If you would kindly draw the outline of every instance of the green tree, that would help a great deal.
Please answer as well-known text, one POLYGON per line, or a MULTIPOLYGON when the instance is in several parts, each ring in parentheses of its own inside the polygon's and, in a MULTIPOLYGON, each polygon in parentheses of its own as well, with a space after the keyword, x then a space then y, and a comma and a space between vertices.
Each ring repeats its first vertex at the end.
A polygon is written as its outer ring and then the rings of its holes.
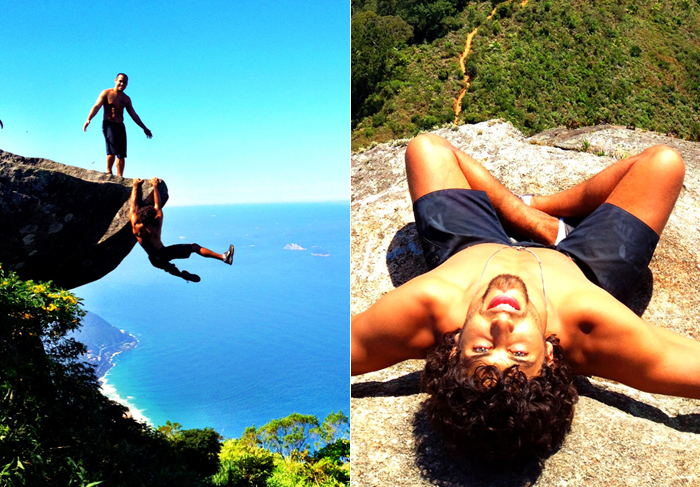
POLYGON ((167 439, 172 440, 177 438, 182 428, 182 425, 176 422, 172 423, 168 420, 165 425, 159 426, 157 429, 157 431, 164 435, 167 439))
POLYGON ((345 438, 341 438, 332 442, 325 445, 325 446, 314 453, 314 459, 319 460, 325 458, 329 459, 338 464, 348 462, 350 454, 350 441, 345 438))
POLYGON ((318 435, 320 425, 318 419, 313 415, 305 415, 297 413, 294 413, 284 418, 272 420, 257 431, 257 436, 260 443, 263 447, 279 454, 284 457, 289 457, 293 455, 298 455, 308 449, 314 436, 318 435))
POLYGON ((349 425, 349 418, 341 411, 337 412, 333 411, 327 415, 320 427, 320 436, 324 443, 331 443, 341 438, 347 438, 349 435, 348 429, 349 425))
POLYGON ((126 416, 127 409, 102 395, 93 367, 79 360, 86 347, 66 335, 79 327, 83 312, 80 307, 80 300, 72 294, 49 283, 37 283, 20 279, 0 266, 0 485, 93 485, 106 480, 114 487, 142 485, 145 478, 155 485, 188 486, 203 485, 204 478, 180 465, 178 454, 164 437, 146 425, 126 416))
MULTIPOLYGON (((387 16, 381 17, 371 11, 366 11, 352 17, 351 24, 351 111, 353 120, 361 115, 364 102, 375 91, 387 72, 387 64, 393 48, 411 38, 413 34, 412 28, 399 17, 387 16)), ((379 109, 375 109, 366 115, 374 114, 379 109)))
POLYGON ((161 434, 172 444, 179 455, 183 465, 190 470, 197 472, 204 477, 208 477, 216 473, 219 468, 219 455, 222 437, 212 428, 182 430, 182 426, 178 423, 172 423, 166 420, 166 425, 157 427, 157 431, 161 434))
POLYGON ((301 458, 301 461, 295 461, 291 459, 285 459, 278 462, 272 477, 268 480, 267 487, 340 487, 349 485, 349 466, 339 464, 327 458, 323 458, 318 461, 312 461, 308 458, 301 458))
POLYGON ((203 429, 190 429, 181 431, 178 436, 175 443, 177 450, 181 456, 184 466, 190 470, 198 473, 204 477, 208 477, 216 473, 219 467, 219 453, 221 449, 221 436, 213 429, 208 427, 203 429))
POLYGON ((275 468, 275 457, 273 453, 256 446, 251 446, 249 441, 244 440, 229 439, 224 442, 219 456, 220 462, 219 471, 211 478, 215 486, 240 487, 246 486, 259 487, 267 486, 267 481, 272 475, 275 468))

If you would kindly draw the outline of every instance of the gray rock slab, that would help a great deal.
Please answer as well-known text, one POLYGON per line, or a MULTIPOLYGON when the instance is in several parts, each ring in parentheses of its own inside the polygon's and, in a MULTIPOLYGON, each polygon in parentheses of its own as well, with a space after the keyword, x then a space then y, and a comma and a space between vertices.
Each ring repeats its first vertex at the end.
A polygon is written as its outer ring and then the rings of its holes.
MULTIPOLYGON (((22 279, 40 281, 53 281, 59 286, 70 289, 99 279, 116 268, 136 244, 129 220, 129 204, 133 180, 75 167, 40 158, 27 158, 0 150, 0 264, 18 273, 22 279)), ((144 201, 153 203, 151 183, 143 182, 144 201)), ((167 186, 163 182, 159 187, 162 206, 168 199, 167 186)))
MULTIPOLYGON (((541 465, 533 463, 520 472, 488 472, 482 468, 457 461, 427 424, 422 412, 419 379, 424 362, 414 359, 377 372, 355 377, 351 380, 352 482, 354 486, 621 486, 700 486, 700 401, 645 393, 614 382, 594 377, 576 379, 580 396, 572 429, 563 446, 541 465)), ((578 130, 557 129, 526 138, 508 123, 496 120, 478 124, 441 129, 435 132, 474 157, 515 193, 549 194, 565 189, 595 174, 622 157, 634 155, 655 144, 667 144, 680 152, 686 165, 686 177, 681 193, 644 280, 629 306, 649 322, 700 340, 700 144, 618 126, 590 127, 578 130)), ((384 294, 426 270, 416 232, 403 165, 404 154, 408 141, 398 141, 352 155, 351 250, 351 314, 363 311, 384 294)))

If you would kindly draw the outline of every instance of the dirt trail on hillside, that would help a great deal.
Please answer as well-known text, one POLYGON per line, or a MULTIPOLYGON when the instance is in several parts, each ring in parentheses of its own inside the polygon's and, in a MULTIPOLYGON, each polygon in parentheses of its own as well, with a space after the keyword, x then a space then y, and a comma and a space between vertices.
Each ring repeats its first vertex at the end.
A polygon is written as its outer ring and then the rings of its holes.
MULTIPOLYGON (((454 124, 458 124, 458 118, 461 112, 461 103, 470 85, 470 78, 466 71, 466 59, 471 50, 472 41, 480 26, 477 26, 468 34, 465 45, 465 49, 459 58, 459 62, 460 68, 463 74, 463 81, 464 85, 454 102, 453 106, 455 114, 454 124)), ((489 20, 495 14, 497 7, 494 7, 491 13, 487 17, 484 22, 489 20)), ((520 4, 521 7, 526 6, 529 0, 523 0, 520 4)))

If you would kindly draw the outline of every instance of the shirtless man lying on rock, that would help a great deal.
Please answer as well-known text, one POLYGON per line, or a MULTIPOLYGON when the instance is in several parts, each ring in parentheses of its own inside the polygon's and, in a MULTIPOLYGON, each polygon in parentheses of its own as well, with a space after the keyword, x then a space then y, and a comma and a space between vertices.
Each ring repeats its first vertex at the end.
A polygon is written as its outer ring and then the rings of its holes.
POLYGON ((571 375, 593 375, 617 381, 643 391, 700 399, 700 342, 645 322, 623 304, 650 261, 681 189, 686 167, 678 153, 666 146, 654 146, 635 156, 617 162, 588 180, 556 195, 518 197, 506 189, 478 162, 435 134, 422 134, 411 141, 406 152, 406 173, 417 226, 429 271, 384 295, 369 309, 352 317, 352 374, 361 374, 384 368, 407 359, 426 358, 421 384, 430 397, 425 404, 431 423, 460 454, 489 461, 499 458, 517 462, 550 453, 561 444, 570 427, 578 396, 571 375), (513 243, 503 228, 531 240, 513 243), (564 224, 560 218, 581 219, 575 229, 564 224))
POLYGON ((187 281, 197 282, 201 280, 199 276, 185 271, 181 271, 169 261, 176 259, 187 259, 194 252, 204 257, 218 259, 231 266, 234 254, 234 246, 230 245, 229 249, 223 255, 214 252, 195 243, 164 246, 161 240, 163 217, 158 190, 159 178, 152 178, 150 182, 153 188, 154 205, 144 205, 141 196, 141 180, 136 177, 133 181, 130 210, 130 218, 133 233, 139 243, 146 252, 152 265, 157 268, 165 270, 169 274, 182 278, 187 281))

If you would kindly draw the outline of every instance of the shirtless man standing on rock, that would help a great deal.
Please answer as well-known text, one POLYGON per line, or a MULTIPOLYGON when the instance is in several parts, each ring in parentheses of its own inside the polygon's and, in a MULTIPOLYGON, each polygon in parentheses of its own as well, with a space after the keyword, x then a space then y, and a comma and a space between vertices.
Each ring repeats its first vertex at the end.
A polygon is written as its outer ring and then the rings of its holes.
POLYGON ((150 180, 153 190, 154 205, 146 205, 142 204, 141 185, 142 181, 136 177, 133 181, 130 210, 130 218, 133 233, 139 243, 146 252, 152 265, 157 268, 165 270, 169 274, 182 278, 187 281, 197 282, 201 280, 199 276, 185 271, 181 271, 169 261, 176 259, 187 259, 193 252, 205 257, 220 260, 231 266, 234 254, 234 246, 230 245, 229 249, 222 255, 214 252, 195 243, 164 246, 161 240, 163 217, 158 190, 159 179, 154 177, 150 180))
POLYGON ((491 462, 523 462, 534 456, 545 457, 560 445, 570 428, 577 396, 571 375, 593 375, 617 381, 643 391, 700 399, 700 342, 647 323, 623 304, 649 263, 681 189, 686 166, 676 150, 656 145, 636 156, 616 162, 588 180, 556 195, 518 197, 506 189, 482 165, 438 135, 424 134, 413 139, 406 150, 406 173, 417 226, 429 271, 390 292, 352 319, 352 374, 360 374, 384 368, 407 359, 427 359, 421 385, 430 396, 424 404, 431 423, 461 455, 491 462), (503 228, 530 240, 513 242, 503 228), (575 228, 568 227, 560 218, 581 219, 575 228))
POLYGON ((123 176, 125 161, 127 154, 127 141, 123 113, 125 108, 135 123, 141 127, 148 138, 152 138, 152 133, 142 122, 134 110, 130 99, 124 92, 128 83, 128 78, 126 74, 120 72, 115 79, 115 87, 102 91, 95 104, 90 111, 83 128, 85 132, 91 120, 103 106, 104 115, 102 128, 106 143, 107 159, 107 173, 112 175, 112 169, 116 158, 117 176, 123 176))

